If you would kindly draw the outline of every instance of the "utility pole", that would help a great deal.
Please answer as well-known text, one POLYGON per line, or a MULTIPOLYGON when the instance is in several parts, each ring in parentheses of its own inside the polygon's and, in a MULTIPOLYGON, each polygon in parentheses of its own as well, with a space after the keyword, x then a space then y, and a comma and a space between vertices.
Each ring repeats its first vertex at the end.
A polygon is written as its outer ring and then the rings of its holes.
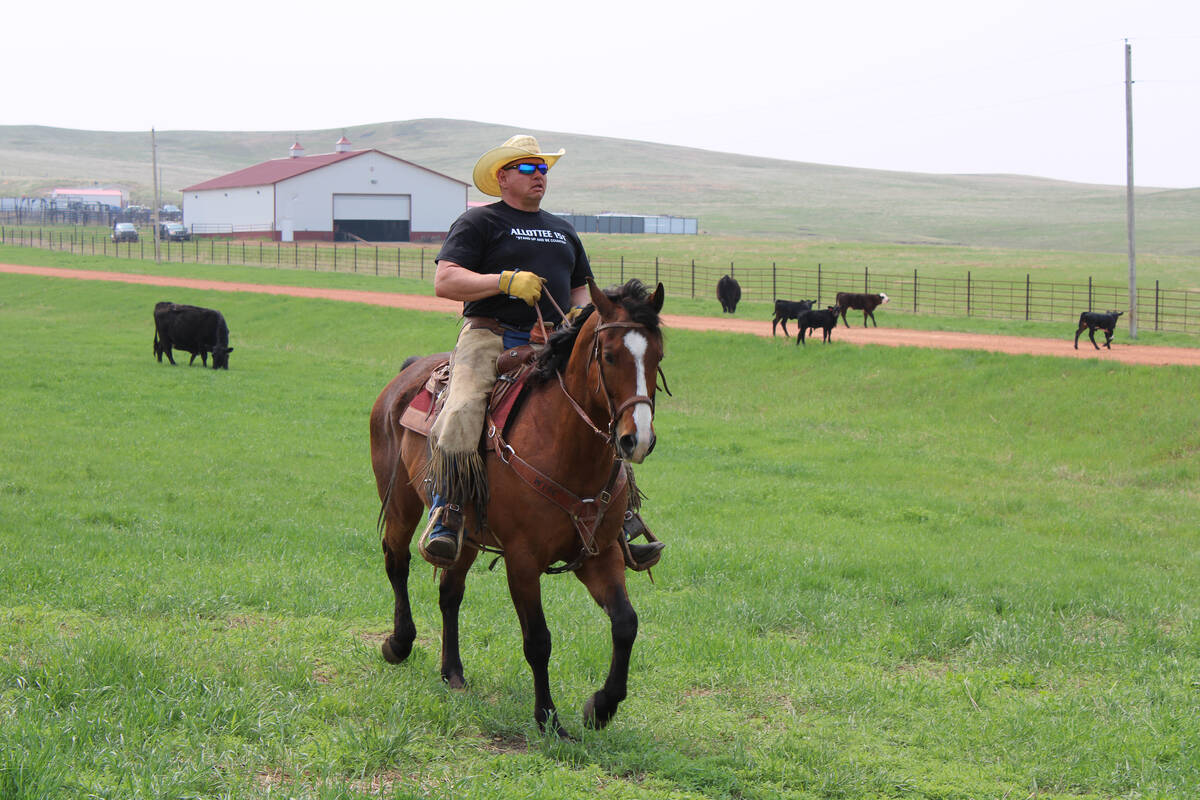
POLYGON ((154 228, 154 251, 156 263, 161 263, 160 254, 160 214, 159 179, 157 163, 157 154, 155 129, 152 127, 152 166, 153 170, 154 202, 153 224, 154 228))
POLYGON ((1127 222, 1129 273, 1129 300, 1130 308, 1129 321, 1130 339, 1137 339, 1137 301, 1135 239, 1133 141, 1132 93, 1131 45, 1125 39, 1125 77, 1127 160, 1127 222))

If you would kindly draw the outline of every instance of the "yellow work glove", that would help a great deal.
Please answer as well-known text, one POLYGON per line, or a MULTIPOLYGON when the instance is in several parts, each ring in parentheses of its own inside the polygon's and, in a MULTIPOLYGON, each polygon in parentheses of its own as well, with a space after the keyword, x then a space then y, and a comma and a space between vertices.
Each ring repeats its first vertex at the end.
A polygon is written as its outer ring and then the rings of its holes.
POLYGON ((585 308, 582 306, 574 306, 566 312, 565 318, 566 324, 574 324, 585 308))
POLYGON ((545 279, 531 272, 518 269, 504 271, 500 274, 499 288, 502 293, 524 300, 529 306, 534 306, 540 298, 545 279))

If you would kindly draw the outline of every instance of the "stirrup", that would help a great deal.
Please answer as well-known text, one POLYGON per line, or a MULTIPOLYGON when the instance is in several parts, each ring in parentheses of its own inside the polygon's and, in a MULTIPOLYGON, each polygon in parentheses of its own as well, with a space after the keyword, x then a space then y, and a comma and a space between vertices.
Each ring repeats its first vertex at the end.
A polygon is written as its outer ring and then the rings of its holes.
MULTIPOLYGON (((454 565, 461 551, 464 535, 465 522, 459 505, 447 504, 431 510, 428 523, 418 542, 418 551, 425 560, 437 567, 446 569, 454 565), (431 535, 439 526, 454 533, 454 550, 451 556, 429 552, 428 547, 431 535)), ((445 541, 448 537, 437 537, 438 542, 445 541)))
POLYGON ((656 565, 661 557, 661 553, 665 546, 646 526, 640 515, 632 510, 626 510, 624 519, 622 535, 619 537, 626 567, 635 571, 645 571, 656 565), (647 544, 631 545, 629 541, 643 535, 647 539, 647 544))

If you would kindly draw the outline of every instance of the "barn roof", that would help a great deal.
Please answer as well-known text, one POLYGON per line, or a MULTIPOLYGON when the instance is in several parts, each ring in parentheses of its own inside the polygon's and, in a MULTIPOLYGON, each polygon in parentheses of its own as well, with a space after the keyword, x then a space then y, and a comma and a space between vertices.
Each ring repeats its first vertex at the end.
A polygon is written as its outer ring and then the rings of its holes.
POLYGON ((298 157, 289 157, 274 159, 235 171, 201 183, 186 187, 181 191, 213 190, 253 186, 270 185, 340 161, 359 156, 372 151, 363 150, 298 157))
MULTIPOLYGON (((289 157, 274 159, 223 175, 182 189, 182 192, 236 188, 254 186, 272 185, 282 181, 326 166, 370 153, 376 153, 404 163, 409 163, 376 149, 330 153, 298 157, 289 157)), ((433 171, 415 164, 418 168, 433 171)))

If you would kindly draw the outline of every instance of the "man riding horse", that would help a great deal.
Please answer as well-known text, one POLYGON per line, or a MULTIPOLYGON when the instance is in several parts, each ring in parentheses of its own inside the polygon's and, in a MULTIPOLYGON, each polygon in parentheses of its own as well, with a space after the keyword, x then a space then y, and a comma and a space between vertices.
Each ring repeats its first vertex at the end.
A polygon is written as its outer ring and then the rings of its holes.
MULTIPOLYGON (((468 210, 454 222, 436 259, 435 294, 463 302, 464 322, 453 353, 445 402, 429 436, 430 515, 417 547, 427 561, 444 568, 454 564, 463 546, 465 505, 485 510, 488 499, 487 472, 479 447, 490 392, 497 378, 496 359, 503 351, 527 344, 541 345, 553 324, 569 323, 589 300, 588 279, 592 277, 589 261, 577 233, 566 220, 541 210, 549 170, 565 152, 543 153, 534 136, 516 135, 479 157, 472 176, 478 190, 500 201, 468 210), (563 320, 561 309, 570 308, 563 320)), ((634 569, 645 569, 657 563, 664 543, 629 544, 634 569)), ((626 511, 625 534, 631 538, 646 530, 632 507, 626 511)))

